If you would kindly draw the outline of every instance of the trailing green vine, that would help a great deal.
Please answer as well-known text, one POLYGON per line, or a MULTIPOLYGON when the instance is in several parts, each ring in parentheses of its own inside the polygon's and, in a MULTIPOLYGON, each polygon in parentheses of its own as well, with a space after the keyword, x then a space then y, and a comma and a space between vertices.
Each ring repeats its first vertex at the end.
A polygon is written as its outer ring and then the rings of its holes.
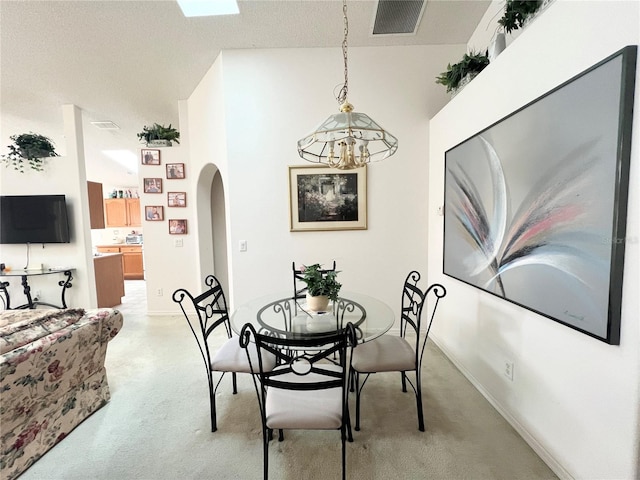
POLYGON ((12 135, 10 138, 14 143, 8 146, 9 153, 0 157, 0 158, 7 168, 11 166, 17 171, 24 173, 26 167, 38 171, 43 171, 45 158, 59 156, 56 152, 52 141, 48 138, 42 135, 31 132, 27 134, 12 135))

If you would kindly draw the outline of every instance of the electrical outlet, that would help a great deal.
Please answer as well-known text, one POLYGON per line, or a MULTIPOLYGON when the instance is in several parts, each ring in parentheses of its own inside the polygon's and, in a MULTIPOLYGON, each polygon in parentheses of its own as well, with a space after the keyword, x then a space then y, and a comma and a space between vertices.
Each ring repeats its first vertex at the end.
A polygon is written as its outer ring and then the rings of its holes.
POLYGON ((247 241, 245 240, 240 240, 239 244, 239 248, 240 252, 246 252, 247 250, 247 241))
POLYGON ((40 300, 42 295, 40 290, 34 290, 32 294, 32 298, 34 301, 38 301, 40 300))
POLYGON ((159 297, 163 296, 163 290, 162 288, 158 288, 156 291, 156 296, 160 296, 159 297))
POLYGON ((183 239, 179 238, 180 239, 174 239, 174 247, 183 247, 183 239))
POLYGON ((504 364, 504 375, 511 381, 515 380, 514 379, 514 364, 512 361, 506 360, 504 364))

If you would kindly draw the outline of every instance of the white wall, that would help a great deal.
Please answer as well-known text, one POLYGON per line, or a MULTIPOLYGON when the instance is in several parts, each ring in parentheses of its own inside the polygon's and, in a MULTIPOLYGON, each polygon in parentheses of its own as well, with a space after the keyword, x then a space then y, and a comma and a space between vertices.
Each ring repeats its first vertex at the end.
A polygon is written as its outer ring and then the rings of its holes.
MULTIPOLYGON (((430 124, 429 173, 429 280, 443 282, 448 290, 440 321, 434 324, 433 337, 447 354, 512 423, 561 477, 588 479, 638 479, 639 390, 640 367, 638 314, 640 189, 640 108, 635 108, 627 233, 625 256, 621 346, 611 346, 443 275, 442 270, 443 217, 432 215, 444 201, 444 152, 450 148, 625 46, 639 43, 640 15, 638 1, 568 1, 556 0, 485 70, 432 119, 430 124), (515 378, 511 383, 503 374, 505 358, 515 362, 515 378)), ((640 79, 637 75, 635 106, 640 105, 640 79)))
MULTIPOLYGON (((69 307, 95 308, 97 304, 89 224, 88 199, 83 142, 81 114, 80 110, 72 105, 65 105, 61 107, 60 121, 64 128, 67 144, 63 146, 56 145, 56 151, 66 151, 66 155, 47 159, 44 172, 37 172, 29 169, 22 173, 0 165, 0 195, 61 194, 66 195, 71 234, 71 243, 67 244, 35 244, 30 246, 30 264, 42 264, 47 268, 59 266, 76 268, 73 272, 72 287, 66 290, 66 302, 69 307)), ((40 277, 29 277, 29 283, 33 293, 37 290, 41 291, 43 301, 59 305, 61 289, 56 283, 65 277, 61 274, 53 274, 40 277)), ((0 261, 16 270, 24 268, 27 262, 27 245, 0 245, 0 261)), ((10 277, 11 306, 15 307, 26 302, 20 284, 20 277, 10 277)), ((17 134, 26 132, 11 132, 17 134)))
POLYGON ((358 111, 365 112, 400 139, 397 154, 386 161, 370 165, 368 172, 368 229, 363 231, 317 232, 289 232, 288 165, 307 164, 297 156, 296 142, 339 108, 333 90, 344 79, 340 48, 225 51, 189 99, 189 116, 192 139, 192 161, 213 162, 219 167, 225 187, 231 272, 231 303, 237 304, 266 293, 291 289, 291 261, 306 263, 337 261, 344 289, 366 292, 379 297, 398 308, 401 284, 409 270, 414 268, 426 272, 427 198, 427 178, 428 118, 447 100, 444 90, 434 97, 429 87, 451 59, 462 55, 465 46, 422 47, 349 48, 350 100, 358 111), (247 240, 248 251, 241 253, 238 249, 239 240, 247 240), (218 150, 205 142, 219 142, 218 150))
POLYGON ((139 187, 144 239, 143 253, 147 296, 147 306, 149 315, 176 314, 180 309, 172 299, 173 292, 179 288, 184 288, 197 290, 196 286, 189 284, 196 265, 198 244, 195 200, 194 189, 197 173, 192 167, 189 160, 190 148, 186 101, 179 101, 180 133, 180 144, 161 148, 161 165, 141 165, 139 172, 139 187), (164 221, 160 222, 148 221, 144 219, 145 206, 160 205, 164 206, 164 221), (166 168, 167 163, 185 163, 185 179, 167 179, 166 168), (169 221, 173 219, 187 219, 187 235, 169 235, 169 221), (144 193, 144 178, 161 178, 163 182, 162 193, 144 193), (186 207, 168 207, 168 192, 186 192, 186 207))

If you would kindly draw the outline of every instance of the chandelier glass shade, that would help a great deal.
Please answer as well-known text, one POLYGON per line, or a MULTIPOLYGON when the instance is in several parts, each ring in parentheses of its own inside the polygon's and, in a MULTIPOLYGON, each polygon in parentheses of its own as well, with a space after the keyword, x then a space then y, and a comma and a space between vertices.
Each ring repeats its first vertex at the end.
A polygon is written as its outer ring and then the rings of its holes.
POLYGON ((343 0, 344 27, 344 38, 342 46, 344 63, 345 81, 337 98, 340 105, 340 112, 332 115, 323 122, 312 132, 297 142, 299 156, 308 161, 344 170, 362 167, 372 161, 382 160, 389 157, 395 153, 398 147, 398 142, 397 138, 385 130, 366 114, 353 111, 353 106, 347 101, 348 87, 347 48, 348 25, 346 5, 346 0, 343 0))

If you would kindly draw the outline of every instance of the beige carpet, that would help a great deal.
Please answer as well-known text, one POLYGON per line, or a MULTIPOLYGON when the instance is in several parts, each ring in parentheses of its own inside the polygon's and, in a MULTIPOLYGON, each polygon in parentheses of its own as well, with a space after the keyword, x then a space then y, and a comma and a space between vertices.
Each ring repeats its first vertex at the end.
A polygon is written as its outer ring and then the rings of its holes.
MULTIPOLYGON (((107 369, 112 398, 109 404, 90 417, 21 476, 21 480, 95 479, 100 480, 155 479, 262 479, 261 433, 254 389, 249 376, 239 376, 239 394, 231 395, 231 378, 225 378, 218 392, 218 432, 210 433, 207 386, 203 363, 186 323, 181 317, 147 317, 144 313, 144 282, 127 281, 127 295, 121 308, 124 315, 124 329, 110 342, 107 353, 107 369)), ((426 432, 418 432, 414 396, 401 393, 399 374, 374 375, 368 382, 363 395, 361 432, 354 432, 355 442, 347 445, 347 473, 349 479, 488 479, 521 480, 556 479, 553 473, 511 427, 456 369, 432 343, 425 356, 423 380, 426 432)), ((284 443, 273 441, 270 446, 270 478, 275 480, 340 479, 340 440, 338 432, 286 431, 284 443)))

